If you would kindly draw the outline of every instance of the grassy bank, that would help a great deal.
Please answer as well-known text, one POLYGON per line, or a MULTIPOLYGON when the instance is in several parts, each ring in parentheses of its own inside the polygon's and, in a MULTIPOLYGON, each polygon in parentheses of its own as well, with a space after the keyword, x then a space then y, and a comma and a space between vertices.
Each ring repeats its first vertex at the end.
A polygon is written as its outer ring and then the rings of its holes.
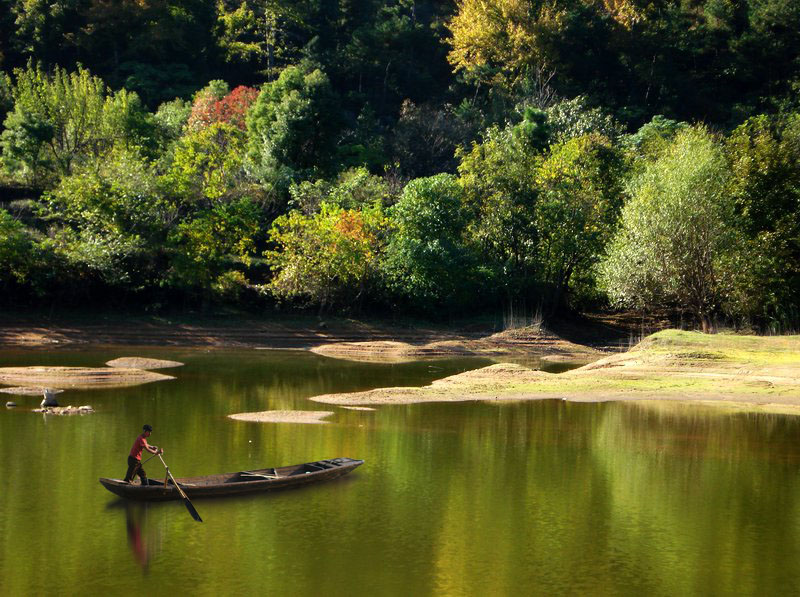
POLYGON ((800 408, 800 336, 759 337, 722 334, 712 335, 672 330, 665 330, 648 337, 627 352, 606 357, 583 367, 561 374, 535 371, 519 365, 503 363, 439 380, 424 388, 388 388, 350 394, 325 395, 313 399, 320 402, 336 404, 368 404, 474 400, 562 399, 574 401, 651 400, 714 402, 736 405, 746 404, 754 408, 800 408))

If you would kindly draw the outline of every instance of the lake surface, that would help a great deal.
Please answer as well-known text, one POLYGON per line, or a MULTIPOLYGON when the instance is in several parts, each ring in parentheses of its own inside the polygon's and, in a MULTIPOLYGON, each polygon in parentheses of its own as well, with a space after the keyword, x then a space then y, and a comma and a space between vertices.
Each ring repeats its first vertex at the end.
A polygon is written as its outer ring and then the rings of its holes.
MULTIPOLYGON (((345 410, 308 401, 309 395, 382 386, 426 384, 434 379, 487 364, 480 360, 453 360, 390 365, 356 364, 293 351, 215 351, 126 347, 55 351, 0 351, 0 365, 98 365, 124 355, 182 360, 187 366, 163 371, 178 379, 125 389, 64 392, 58 396, 61 404, 92 404, 97 414, 56 418, 28 411, 40 398, 10 396, 21 408, 0 411, 0 595, 58 594, 247 595, 542 595, 563 594, 622 595, 797 594, 800 589, 800 418, 775 415, 720 414, 700 407, 542 402, 433 404, 383 407, 374 412, 345 410), (103 488, 96 478, 123 476, 127 452, 144 422, 154 426, 151 442, 163 447, 173 475, 188 476, 241 470, 345 456, 367 461, 344 479, 306 488, 252 497, 193 501, 205 522, 195 523, 180 502, 144 505, 124 503, 103 488), (271 409, 335 410, 329 425, 247 423, 229 420, 226 414, 271 409)), ((164 477, 156 459, 145 467, 152 478, 164 477)))

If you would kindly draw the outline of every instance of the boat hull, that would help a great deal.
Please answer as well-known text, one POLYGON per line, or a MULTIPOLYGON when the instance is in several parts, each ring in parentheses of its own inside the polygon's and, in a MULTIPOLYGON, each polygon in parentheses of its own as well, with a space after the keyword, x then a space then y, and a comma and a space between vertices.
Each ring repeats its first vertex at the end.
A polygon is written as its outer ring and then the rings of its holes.
MULTIPOLYGON (((252 494, 293 488, 335 479, 347 474, 365 462, 348 458, 336 458, 290 466, 199 477, 177 478, 177 482, 189 498, 221 497, 252 494)), ((151 485, 143 486, 139 484, 127 483, 119 479, 100 478, 99 482, 107 489, 118 496, 128 499, 142 501, 164 501, 182 499, 180 494, 171 482, 157 481, 150 480, 151 485)))

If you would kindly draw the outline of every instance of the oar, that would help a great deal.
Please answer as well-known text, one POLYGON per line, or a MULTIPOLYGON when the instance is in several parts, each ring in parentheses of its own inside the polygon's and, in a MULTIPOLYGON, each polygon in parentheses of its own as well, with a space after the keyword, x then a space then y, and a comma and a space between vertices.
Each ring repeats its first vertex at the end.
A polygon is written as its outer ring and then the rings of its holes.
POLYGON ((159 453, 158 456, 165 468, 168 476, 172 481, 182 497, 185 505, 191 516, 198 522, 203 522, 202 519, 188 497, 172 475, 169 468, 159 453))

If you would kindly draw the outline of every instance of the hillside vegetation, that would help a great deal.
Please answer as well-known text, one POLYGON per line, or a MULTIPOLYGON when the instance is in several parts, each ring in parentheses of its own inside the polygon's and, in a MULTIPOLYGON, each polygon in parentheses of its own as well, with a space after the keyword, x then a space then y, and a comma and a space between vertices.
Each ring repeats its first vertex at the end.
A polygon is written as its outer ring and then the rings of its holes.
POLYGON ((800 316, 800 9, 797 2, 751 0, 649 1, 430 0, 350 1, 239 0, 134 2, 0 0, 0 304, 49 310, 72 306, 157 313, 230 308, 252 312, 307 309, 322 313, 414 315, 439 320, 480 312, 569 313, 606 306, 679 312, 709 331, 716 320, 780 331, 797 328, 800 316))

